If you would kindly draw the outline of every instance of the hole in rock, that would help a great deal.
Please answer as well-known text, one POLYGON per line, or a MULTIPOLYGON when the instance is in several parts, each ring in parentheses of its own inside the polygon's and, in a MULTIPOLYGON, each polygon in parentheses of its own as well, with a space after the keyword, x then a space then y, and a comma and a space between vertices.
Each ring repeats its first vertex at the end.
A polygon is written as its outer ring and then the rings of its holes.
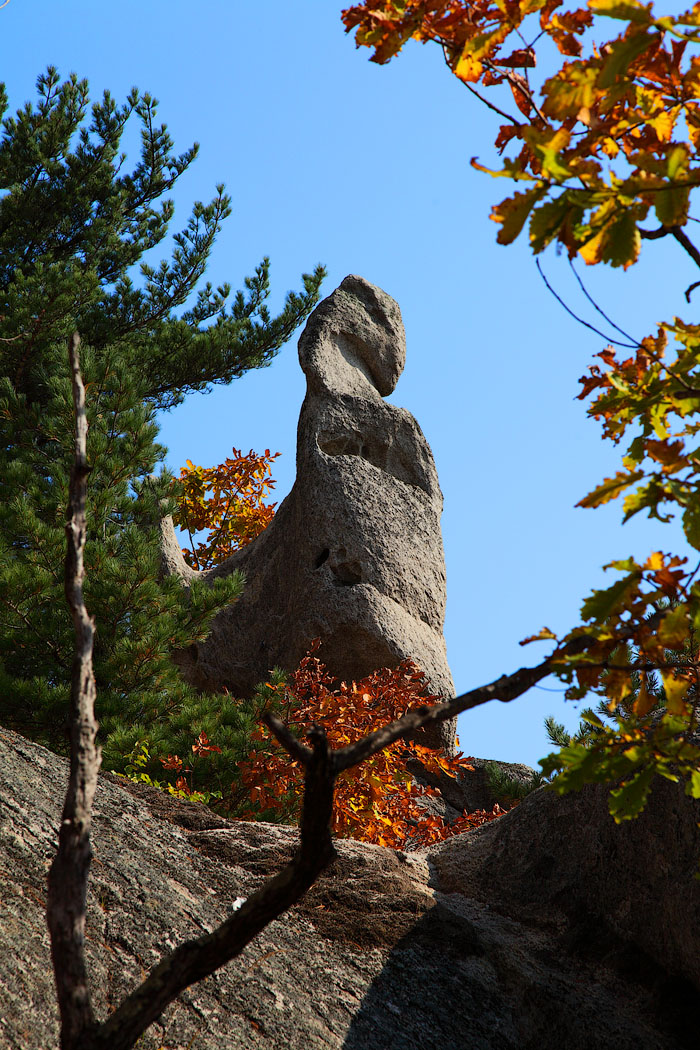
POLYGON ((315 568, 319 568, 325 563, 329 556, 330 551, 327 547, 319 554, 315 561, 315 568))
POLYGON ((412 461, 410 455, 399 447, 390 435, 380 440, 376 436, 370 441, 358 431, 335 432, 327 430, 319 433, 317 437, 317 444, 320 451, 330 457, 351 456, 358 456, 382 471, 392 475, 404 483, 428 491, 419 463, 412 461))
POLYGON ((361 439, 359 435, 353 434, 344 434, 329 436, 324 434, 319 436, 318 441, 319 449, 327 455, 331 456, 350 455, 359 455, 361 448, 361 439))

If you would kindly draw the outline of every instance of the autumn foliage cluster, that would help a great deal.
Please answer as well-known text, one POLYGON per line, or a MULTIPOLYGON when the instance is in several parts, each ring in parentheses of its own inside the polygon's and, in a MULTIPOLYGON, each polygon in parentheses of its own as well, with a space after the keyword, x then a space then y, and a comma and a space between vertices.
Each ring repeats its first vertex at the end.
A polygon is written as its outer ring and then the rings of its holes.
MULTIPOLYGON (((497 115, 493 144, 504 159, 495 170, 473 160, 474 167, 517 184, 517 189, 493 208, 491 218, 499 225, 498 242, 509 245, 524 231, 536 256, 553 243, 564 249, 572 269, 576 260, 627 269, 638 260, 643 243, 669 238, 683 251, 688 262, 700 268, 700 252, 689 235, 692 191, 700 184, 700 3, 681 13, 656 15, 653 4, 630 0, 591 0, 583 7, 547 0, 367 0, 343 11, 345 30, 354 32, 357 45, 371 48, 373 61, 386 64, 412 39, 441 47, 447 67, 475 97, 497 115)), ((687 793, 700 798, 700 752, 695 731, 700 713, 700 671, 696 633, 700 625, 700 561, 655 550, 646 559, 618 558, 605 567, 619 575, 609 587, 595 591, 582 603, 581 624, 561 638, 546 628, 529 640, 552 639, 556 644, 551 663, 575 700, 596 692, 604 698, 608 720, 592 715, 591 731, 542 763, 546 773, 558 773, 555 788, 563 791, 593 780, 615 782, 610 809, 618 821, 636 815, 644 805, 655 774, 685 781, 687 793), (659 695, 647 691, 644 675, 658 670, 663 683, 659 695)), ((688 546, 700 552, 700 420, 700 326, 675 318, 640 340, 628 334, 588 295, 588 299, 615 335, 581 382, 590 416, 602 423, 603 437, 622 447, 621 469, 581 499, 579 506, 593 508, 621 497, 625 521, 641 511, 663 522, 679 517, 688 546)), ((699 281, 693 281, 684 292, 688 304, 699 281)))
POLYGON ((188 564, 198 570, 203 570, 221 562, 254 539, 265 529, 272 519, 276 504, 267 504, 263 501, 275 484, 271 476, 271 464, 281 453, 271 454, 267 448, 260 456, 251 451, 246 454, 234 448, 233 455, 220 464, 210 468, 195 465, 189 460, 180 473, 178 506, 174 518, 174 523, 188 534, 190 546, 182 551, 188 564), (208 533, 204 539, 196 539, 196 534, 203 531, 208 533))
MULTIPOLYGON (((419 785, 405 767, 412 758, 429 770, 456 777, 461 770, 472 768, 462 756, 451 757, 413 741, 401 741, 341 776, 336 785, 333 833, 400 849, 408 840, 425 845, 493 819, 503 811, 499 808, 467 814, 450 826, 419 805, 419 798, 439 794, 431 787, 419 785)), ((275 709, 300 738, 314 724, 324 726, 331 748, 340 748, 405 714, 412 707, 426 705, 424 674, 408 660, 395 669, 381 669, 357 683, 335 685, 316 655, 317 642, 295 671, 281 682, 265 684, 261 706, 275 709)), ((273 517, 275 505, 263 505, 263 499, 274 483, 270 478, 270 464, 278 454, 244 455, 234 448, 233 457, 213 468, 196 467, 189 461, 180 476, 181 488, 175 522, 190 533, 191 549, 183 552, 189 563, 203 569, 221 561, 259 535, 273 517), (194 532, 205 533, 195 545, 194 532)), ((262 725, 253 735, 256 746, 242 766, 242 780, 251 802, 245 816, 297 820, 302 800, 303 772, 262 725)), ((199 759, 197 785, 193 780, 193 767, 177 754, 159 758, 164 771, 177 779, 168 788, 182 797, 201 799, 207 781, 201 758, 220 749, 202 732, 192 746, 192 764, 199 759)), ((149 775, 137 770, 139 778, 149 775)))
MULTIPOLYGON (((344 772, 337 781, 332 826, 333 834, 400 849, 409 841, 414 845, 428 845, 497 817, 503 811, 496 805, 493 810, 469 813, 450 825, 420 805, 420 799, 439 795, 436 790, 418 784, 406 767, 412 760, 428 771, 454 777, 473 768, 461 754, 450 758, 441 750, 428 748, 414 740, 400 740, 360 765, 344 772)), ((267 685, 268 701, 300 739, 313 724, 323 727, 331 747, 338 750, 402 716, 409 710, 439 699, 426 696, 426 676, 410 661, 404 661, 395 669, 380 669, 358 682, 336 684, 316 655, 318 641, 283 685, 267 685)), ((256 737, 267 745, 251 753, 243 771, 243 781, 248 787, 253 808, 249 816, 269 812, 295 821, 301 808, 303 789, 303 771, 262 727, 256 737)))
POLYGON ((530 244, 537 253, 555 239, 589 263, 604 262, 626 267, 638 259, 643 234, 642 221, 655 218, 668 232, 687 223, 690 192, 698 183, 697 147, 700 142, 700 57, 694 49, 700 41, 700 4, 680 16, 655 17, 652 5, 632 0, 590 0, 586 7, 567 8, 560 0, 370 0, 342 12, 347 30, 355 30, 357 44, 374 48, 373 61, 383 63, 394 57, 409 38, 440 44, 451 72, 476 93, 486 88, 488 104, 503 118, 494 141, 500 153, 515 146, 518 152, 495 173, 519 182, 524 188, 495 207, 492 216, 500 225, 499 243, 511 243, 529 221, 530 244), (546 53, 550 41, 567 60, 539 86, 535 78, 538 53, 546 53), (516 112, 505 108, 503 91, 493 91, 501 86, 510 97, 516 112), (606 41, 603 20, 609 20, 612 36, 606 41), (595 39, 589 31, 597 15, 595 39))

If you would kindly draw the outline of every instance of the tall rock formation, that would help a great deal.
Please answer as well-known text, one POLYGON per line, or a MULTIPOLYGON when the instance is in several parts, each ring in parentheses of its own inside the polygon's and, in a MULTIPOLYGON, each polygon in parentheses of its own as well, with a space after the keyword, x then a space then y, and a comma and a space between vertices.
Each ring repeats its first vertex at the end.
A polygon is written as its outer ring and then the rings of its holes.
MULTIPOLYGON (((427 674, 431 691, 447 698, 455 694, 444 645, 445 569, 440 524, 442 498, 431 450, 412 414, 383 400, 394 388, 405 364, 405 337, 399 307, 387 294, 357 276, 349 276, 312 314, 299 343, 299 359, 308 383, 298 427, 296 482, 267 530, 246 548, 204 575, 213 578, 240 568, 248 581, 242 599, 218 616, 208 639, 177 656, 184 674, 195 686, 208 690, 225 686, 234 694, 245 695, 276 666, 292 670, 317 636, 323 641, 319 655, 336 677, 355 681, 374 670, 410 658, 427 674)), ((165 565, 187 582, 195 573, 183 561, 170 521, 163 523, 165 565)), ((432 741, 454 748, 454 723, 433 730, 432 741)))

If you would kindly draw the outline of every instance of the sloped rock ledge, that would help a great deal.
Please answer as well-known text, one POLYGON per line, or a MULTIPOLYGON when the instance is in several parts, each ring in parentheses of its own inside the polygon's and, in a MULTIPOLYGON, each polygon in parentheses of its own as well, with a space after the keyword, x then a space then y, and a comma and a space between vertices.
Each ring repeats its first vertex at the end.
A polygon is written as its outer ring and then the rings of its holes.
MULTIPOLYGON (((185 993, 138 1045, 144 1050, 235 1048, 381 1050, 561 1050, 684 1050, 697 1045, 700 886, 691 878, 700 853, 697 809, 668 784, 661 784, 647 817, 621 830, 612 826, 600 791, 562 800, 540 790, 502 819, 423 854, 404 854, 348 841, 338 843, 338 860, 296 909, 272 925, 228 967, 185 993)), ((202 807, 177 802, 162 793, 102 775, 96 801, 93 866, 89 898, 88 947, 96 1009, 104 1015, 161 954, 186 937, 210 929, 226 915, 236 897, 245 896, 286 861, 297 840, 294 829, 263 824, 226 823, 202 807)), ((44 918, 46 872, 52 857, 67 768, 65 761, 5 730, 0 730, 0 1045, 17 1050, 47 1050, 58 1045, 57 1019, 44 918)))

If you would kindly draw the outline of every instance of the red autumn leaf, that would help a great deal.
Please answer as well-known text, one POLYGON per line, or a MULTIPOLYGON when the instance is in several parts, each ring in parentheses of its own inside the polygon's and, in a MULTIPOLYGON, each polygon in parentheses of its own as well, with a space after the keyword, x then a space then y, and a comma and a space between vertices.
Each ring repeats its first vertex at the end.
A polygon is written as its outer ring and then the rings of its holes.
POLYGON ((492 60, 495 65, 512 69, 519 68, 534 68, 536 65, 536 56, 534 50, 530 48, 520 48, 512 52, 509 56, 492 60))

